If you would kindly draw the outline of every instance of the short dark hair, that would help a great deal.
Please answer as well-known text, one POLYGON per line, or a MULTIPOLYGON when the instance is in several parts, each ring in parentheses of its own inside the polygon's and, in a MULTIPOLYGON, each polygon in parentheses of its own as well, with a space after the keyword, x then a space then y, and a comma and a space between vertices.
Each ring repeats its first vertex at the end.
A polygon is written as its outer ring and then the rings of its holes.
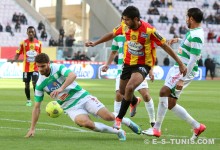
POLYGON ((42 53, 38 54, 35 58, 35 62, 38 63, 49 63, 50 61, 49 56, 45 53, 42 53))
POLYGON ((140 18, 140 14, 139 9, 134 6, 129 6, 122 12, 122 16, 125 16, 133 20, 136 16, 139 20, 140 18))
POLYGON ((201 23, 203 19, 203 12, 198 8, 190 8, 189 10, 188 8, 187 15, 188 17, 192 17, 197 23, 201 23))
POLYGON ((27 29, 27 33, 29 29, 34 29, 35 33, 36 33, 35 27, 33 26, 29 26, 27 29))

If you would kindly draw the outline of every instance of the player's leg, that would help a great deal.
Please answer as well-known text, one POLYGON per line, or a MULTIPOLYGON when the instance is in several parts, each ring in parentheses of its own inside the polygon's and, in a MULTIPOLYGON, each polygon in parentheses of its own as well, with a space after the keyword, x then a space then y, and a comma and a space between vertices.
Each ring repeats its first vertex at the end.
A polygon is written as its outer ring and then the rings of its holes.
POLYGON ((96 132, 109 133, 118 135, 119 140, 123 141, 127 140, 126 139, 125 131, 121 130, 118 130, 104 124, 99 122, 93 122, 89 117, 87 114, 81 114, 77 115, 74 119, 74 122, 78 125, 82 127, 84 127, 92 130, 96 132))
MULTIPOLYGON (((145 107, 148 113, 150 121, 151 127, 153 127, 155 123, 155 115, 154 104, 153 100, 150 95, 149 92, 148 85, 147 88, 141 88, 139 89, 137 88, 139 92, 142 96, 143 100, 144 98, 145 107)), ((140 85, 138 86, 144 87, 142 84, 142 86, 140 85)), ((144 82, 146 82, 145 80, 144 82)))
POLYGON ((33 72, 32 77, 32 83, 34 91, 35 91, 36 85, 39 75, 39 73, 37 72, 33 72))
POLYGON ((140 65, 134 66, 127 66, 125 65, 122 72, 120 83, 120 94, 121 92, 124 96, 118 116, 116 118, 115 123, 113 126, 113 127, 118 128, 120 127, 121 120, 125 115, 130 104, 130 103, 132 100, 135 88, 144 80, 148 73, 150 69, 150 67, 146 66, 138 66, 140 65), (122 89, 122 87, 121 87, 123 79, 124 80, 128 80, 128 81, 125 88, 124 84, 122 89))
MULTIPOLYGON (((132 74, 130 79, 129 79, 125 89, 125 93, 124 97, 122 101, 121 107, 118 115, 116 119, 116 121, 119 121, 120 122, 123 117, 124 117, 131 102, 133 98, 134 90, 143 80, 143 76, 139 73, 137 72, 132 74)), ((120 81, 120 85, 121 87, 121 82, 120 81)), ((121 89, 120 87, 120 92, 121 90, 121 89)), ((122 79, 121 81, 123 81, 122 79)))
POLYGON ((175 89, 175 86, 177 82, 180 77, 179 71, 178 68, 172 67, 169 71, 166 77, 165 81, 165 85, 161 88, 160 93, 159 101, 158 105, 156 121, 154 127, 147 130, 142 131, 143 134, 147 134, 147 135, 160 137, 161 133, 161 129, 162 123, 165 117, 168 107, 168 97, 170 96, 172 89, 175 89))
POLYGON ((28 72, 23 72, 23 82, 25 83, 25 87, 24 91, 25 89, 25 94, 27 99, 26 104, 26 106, 32 106, 31 100, 30 97, 30 86, 31 74, 28 72))
MULTIPOLYGON (((87 113, 94 114, 92 115, 98 116, 107 121, 114 121, 115 119, 115 117, 113 113, 109 112, 107 108, 105 108, 105 106, 95 97, 90 95, 86 97, 87 101, 87 102, 83 104, 82 108, 84 108, 80 111, 84 111, 87 113)), ((88 123, 84 124, 84 127, 86 127, 92 130, 99 132, 104 132, 117 134, 119 138, 119 140, 126 140, 125 132, 122 130, 118 130, 104 124, 99 122, 95 122, 93 123, 90 119, 86 118, 86 121, 90 121, 88 123)), ((78 122, 82 119, 81 116, 77 118, 78 120, 75 119, 76 122, 78 122)))
MULTIPOLYGON (((179 97, 182 91, 183 90, 179 91, 181 90, 175 90, 175 94, 176 96, 177 98, 174 98, 171 97, 169 98, 168 109, 172 111, 175 115, 184 120, 189 124, 191 125, 194 130, 194 133, 192 137, 193 140, 197 138, 198 138, 198 137, 206 128, 206 126, 198 122, 187 112, 185 108, 184 108, 178 104, 176 104, 177 100, 179 97)), ((185 88, 191 83, 192 79, 187 79, 184 81, 184 85, 183 89, 185 88)))
POLYGON ((121 93, 119 91, 120 79, 120 75, 116 77, 116 81, 115 85, 116 95, 114 103, 114 112, 118 114, 121 106, 121 102, 123 98, 123 94, 122 96, 121 93))

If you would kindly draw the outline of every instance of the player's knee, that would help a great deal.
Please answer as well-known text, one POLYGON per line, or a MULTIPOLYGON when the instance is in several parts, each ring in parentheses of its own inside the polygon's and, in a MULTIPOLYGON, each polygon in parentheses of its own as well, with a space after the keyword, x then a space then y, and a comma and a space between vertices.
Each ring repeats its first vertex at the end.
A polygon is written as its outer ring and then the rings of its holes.
POLYGON ((170 92, 169 95, 167 90, 171 91, 169 89, 165 88, 161 88, 160 93, 160 97, 165 97, 169 96, 170 92))
POLYGON ((146 93, 142 94, 142 96, 145 102, 149 102, 151 98, 149 94, 150 93, 146 93))

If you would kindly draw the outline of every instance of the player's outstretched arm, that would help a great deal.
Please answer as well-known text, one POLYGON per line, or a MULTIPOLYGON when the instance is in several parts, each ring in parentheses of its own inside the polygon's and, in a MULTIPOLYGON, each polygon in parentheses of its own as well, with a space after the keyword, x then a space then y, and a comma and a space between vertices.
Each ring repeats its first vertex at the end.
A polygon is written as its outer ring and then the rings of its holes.
POLYGON ((104 42, 106 42, 114 38, 115 36, 113 32, 112 32, 105 34, 105 35, 96 41, 94 42, 90 41, 85 43, 85 46, 88 47, 93 47, 104 42))
POLYGON ((41 102, 35 102, 35 103, 32 113, 32 117, 31 126, 28 132, 25 136, 27 138, 34 136, 35 132, 35 127, 39 117, 40 113, 40 106, 41 102))

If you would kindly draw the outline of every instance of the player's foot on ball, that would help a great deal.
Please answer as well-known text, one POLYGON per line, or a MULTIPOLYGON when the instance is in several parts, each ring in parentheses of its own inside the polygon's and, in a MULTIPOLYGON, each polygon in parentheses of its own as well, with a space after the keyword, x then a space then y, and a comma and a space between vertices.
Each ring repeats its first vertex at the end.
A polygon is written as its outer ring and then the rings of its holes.
POLYGON ((206 130, 206 126, 204 124, 200 124, 200 127, 196 129, 194 129, 193 136, 192 134, 191 140, 196 140, 200 134, 206 130))
POLYGON ((160 137, 161 135, 161 131, 158 130, 154 128, 150 128, 141 132, 143 133, 141 134, 147 134, 145 135, 151 136, 160 137))

